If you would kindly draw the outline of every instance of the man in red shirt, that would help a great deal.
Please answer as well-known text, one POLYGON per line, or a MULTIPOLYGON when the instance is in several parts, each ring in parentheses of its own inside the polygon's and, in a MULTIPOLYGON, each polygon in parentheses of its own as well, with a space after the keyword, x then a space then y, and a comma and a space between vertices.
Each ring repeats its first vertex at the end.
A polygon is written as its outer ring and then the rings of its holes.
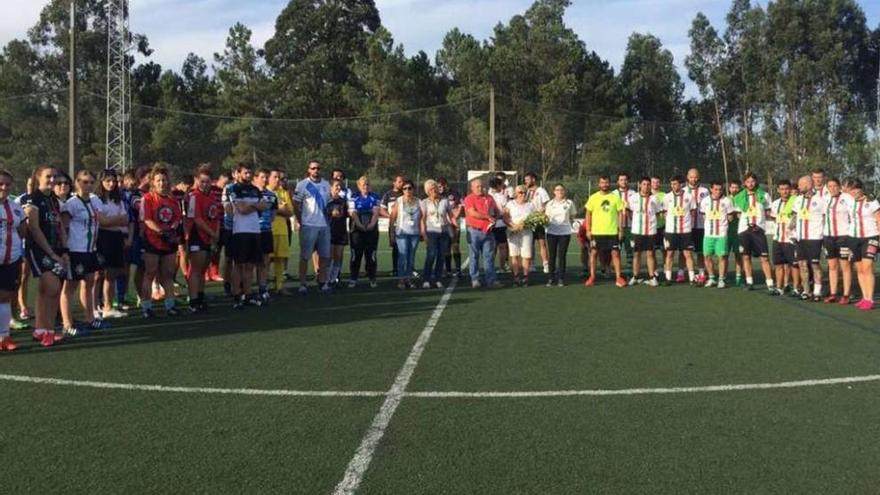
POLYGON ((465 221, 468 233, 470 262, 469 269, 472 287, 478 289, 481 285, 479 275, 479 261, 481 257, 485 272, 485 282, 487 287, 492 288, 501 286, 497 280, 494 266, 496 245, 492 230, 501 213, 493 199, 487 192, 486 188, 481 179, 475 179, 470 182, 470 193, 464 200, 465 221))

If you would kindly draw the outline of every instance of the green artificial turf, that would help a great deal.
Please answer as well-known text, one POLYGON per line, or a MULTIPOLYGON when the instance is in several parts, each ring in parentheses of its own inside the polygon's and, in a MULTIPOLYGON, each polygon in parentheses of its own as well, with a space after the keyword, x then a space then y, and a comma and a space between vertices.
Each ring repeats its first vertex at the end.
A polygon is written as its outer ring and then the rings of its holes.
MULTIPOLYGON (((779 390, 593 397, 467 398, 404 397, 368 469, 359 493, 811 492, 868 493, 880 486, 880 382, 779 390)), ((546 288, 539 272, 530 288, 508 288, 476 291, 462 278, 438 322, 408 386, 408 391, 508 392, 694 386, 789 381, 880 374, 880 313, 767 296, 764 291, 640 287, 616 289, 607 280, 592 288, 581 287, 576 264, 570 263, 569 286, 546 288)), ((382 397, 313 397, 186 394, 74 387, 0 381, 2 481, 5 493, 330 493, 337 484, 381 404, 382 397)), ((17 332, 23 350, 0 356, 0 374, 170 386, 387 392, 440 299, 442 290, 400 291, 384 276, 378 288, 339 289, 335 295, 280 298, 266 307, 234 312, 212 284, 213 309, 203 314, 145 321, 135 317, 115 322, 111 330, 44 350, 17 332)), ((380 274, 389 271, 390 252, 380 251, 380 274)))

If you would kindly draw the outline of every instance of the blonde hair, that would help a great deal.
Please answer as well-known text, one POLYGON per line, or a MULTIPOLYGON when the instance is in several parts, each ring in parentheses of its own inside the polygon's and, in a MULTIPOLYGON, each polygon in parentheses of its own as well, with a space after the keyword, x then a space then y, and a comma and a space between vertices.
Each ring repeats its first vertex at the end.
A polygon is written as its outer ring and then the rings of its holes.
POLYGON ((357 180, 357 185, 359 186, 370 183, 369 182, 369 180, 367 176, 360 176, 357 180))
POLYGON ((428 193, 431 188, 436 188, 438 187, 438 183, 434 180, 433 179, 429 179, 424 182, 424 190, 426 194, 428 193))

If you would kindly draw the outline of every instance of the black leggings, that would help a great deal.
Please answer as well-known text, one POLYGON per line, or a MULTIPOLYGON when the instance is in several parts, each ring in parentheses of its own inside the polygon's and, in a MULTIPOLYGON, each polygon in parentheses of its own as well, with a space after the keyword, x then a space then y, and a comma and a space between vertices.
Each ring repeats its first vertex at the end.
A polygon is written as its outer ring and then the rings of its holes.
POLYGON ((361 261, 365 256, 366 272, 368 277, 371 281, 376 279, 377 264, 376 254, 379 238, 379 233, 377 228, 370 231, 362 231, 353 229, 350 236, 352 254, 350 258, 350 274, 352 280, 357 280, 360 272, 361 261))
POLYGON ((548 247, 549 263, 549 268, 551 276, 556 278, 556 280, 563 280, 567 267, 566 263, 568 247, 571 239, 571 235, 559 235, 547 234, 546 239, 548 247))

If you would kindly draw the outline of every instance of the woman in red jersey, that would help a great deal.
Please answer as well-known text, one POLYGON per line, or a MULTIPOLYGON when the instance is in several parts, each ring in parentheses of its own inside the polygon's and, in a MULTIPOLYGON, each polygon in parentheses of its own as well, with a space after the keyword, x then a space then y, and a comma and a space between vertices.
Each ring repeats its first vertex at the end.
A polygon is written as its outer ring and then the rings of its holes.
POLYGON ((141 290, 143 318, 150 318, 154 316, 151 296, 153 279, 161 285, 167 295, 164 301, 166 312, 169 316, 177 315, 173 293, 173 279, 177 264, 177 251, 181 241, 182 223, 182 214, 180 203, 170 195, 170 179, 168 171, 163 165, 158 164, 152 168, 150 176, 150 191, 143 197, 141 211, 144 233, 144 256, 145 274, 141 290))
POLYGON ((207 309, 204 292, 205 275, 213 248, 219 240, 220 228, 220 223, 223 213, 222 205, 212 190, 212 179, 209 167, 202 165, 195 172, 195 187, 188 196, 187 217, 187 249, 189 257, 190 269, 188 280, 188 287, 190 302, 190 311, 195 312, 207 309))

